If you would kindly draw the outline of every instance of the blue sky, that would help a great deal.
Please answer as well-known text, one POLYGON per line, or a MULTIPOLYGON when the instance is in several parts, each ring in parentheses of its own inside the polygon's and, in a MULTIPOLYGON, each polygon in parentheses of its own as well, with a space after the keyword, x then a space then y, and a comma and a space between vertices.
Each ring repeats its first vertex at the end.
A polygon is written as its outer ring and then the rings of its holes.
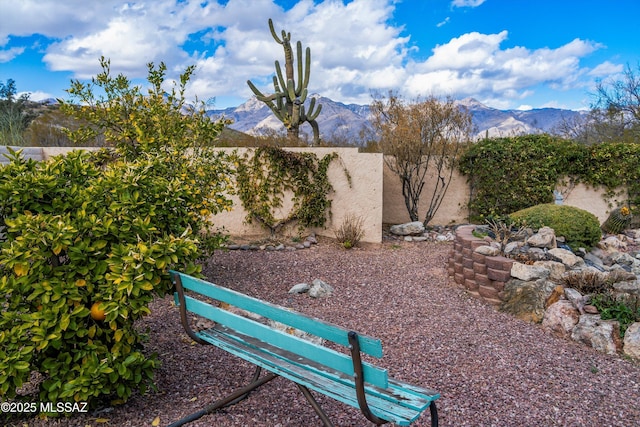
POLYGON ((640 12, 640 0, 355 0, 351 1, 273 0, 146 0, 142 1, 100 0, 0 0, 0 81, 14 78, 19 92, 29 92, 34 100, 50 97, 66 98, 71 78, 88 79, 100 71, 98 59, 102 54, 111 60, 113 73, 122 72, 136 82, 144 83, 148 62, 166 62, 172 79, 192 63, 198 68, 189 88, 189 96, 205 100, 215 97, 216 109, 239 105, 252 95, 246 83, 248 78, 268 94, 272 89, 273 60, 283 61, 283 50, 269 35, 267 20, 272 17, 278 32, 284 28, 311 50, 312 62, 309 90, 344 103, 370 104, 372 93, 396 92, 409 100, 428 95, 451 96, 457 99, 471 97, 498 109, 550 107, 588 109, 596 81, 619 78, 625 65, 640 66, 640 33, 635 30, 640 12))

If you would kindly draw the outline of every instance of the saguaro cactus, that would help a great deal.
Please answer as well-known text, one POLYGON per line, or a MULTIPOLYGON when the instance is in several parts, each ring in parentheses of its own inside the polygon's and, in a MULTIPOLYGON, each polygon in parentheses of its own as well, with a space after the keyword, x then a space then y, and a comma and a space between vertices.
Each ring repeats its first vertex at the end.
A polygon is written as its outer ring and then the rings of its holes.
POLYGON ((269 27, 274 40, 283 46, 285 55, 285 75, 283 75, 279 60, 275 61, 276 74, 273 78, 274 93, 270 95, 264 95, 249 79, 247 83, 258 99, 266 104, 280 121, 284 124, 290 137, 299 138, 299 127, 306 121, 312 126, 315 145, 319 142, 319 129, 316 120, 322 107, 319 103, 316 108, 316 100, 312 98, 309 105, 309 112, 305 111, 304 103, 308 94, 307 89, 310 72, 310 48, 306 47, 304 66, 302 60, 302 44, 298 40, 296 46, 297 68, 297 81, 294 77, 294 61, 291 43, 291 33, 282 30, 281 37, 277 35, 273 25, 273 21, 269 19, 269 27))

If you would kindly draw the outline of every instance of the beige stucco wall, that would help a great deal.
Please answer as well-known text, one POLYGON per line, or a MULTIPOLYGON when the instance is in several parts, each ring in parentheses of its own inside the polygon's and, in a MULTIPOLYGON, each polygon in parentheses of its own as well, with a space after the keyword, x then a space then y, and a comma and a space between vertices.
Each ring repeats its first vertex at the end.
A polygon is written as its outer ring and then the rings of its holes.
MULTIPOLYGON (((364 222, 365 234, 363 242, 382 242, 382 223, 398 224, 410 221, 405 205, 400 180, 384 163, 382 154, 374 153, 359 153, 357 148, 287 148, 293 151, 311 151, 321 158, 325 155, 334 152, 338 153, 340 160, 332 163, 329 170, 329 178, 335 190, 330 196, 332 200, 332 216, 326 224, 326 228, 312 230, 321 235, 334 237, 334 231, 349 213, 361 216, 364 222), (351 185, 346 178, 343 167, 348 171, 351 177, 351 185)), ((454 171, 451 182, 442 204, 430 224, 435 225, 459 224, 468 222, 467 204, 469 199, 469 187, 464 176, 454 171)), ((564 204, 575 206, 588 211, 597 216, 601 223, 605 221, 612 206, 617 206, 617 199, 608 200, 603 199, 604 190, 594 189, 581 184, 571 188, 558 186, 564 197, 564 204)), ((233 196, 235 204, 233 211, 219 214, 212 218, 215 226, 223 227, 232 235, 255 236, 266 236, 267 232, 257 224, 249 225, 244 223, 246 214, 238 198, 233 196)), ((422 221, 433 191, 434 176, 429 176, 426 180, 419 209, 422 221)), ((46 159, 51 156, 68 152, 74 149, 66 147, 44 147, 43 151, 46 159)), ((289 234, 295 235, 296 230, 289 230, 289 234)), ((223 149, 230 152, 235 149, 223 149)), ((237 149, 240 153, 246 149, 237 149)), ((95 148, 81 148, 91 150, 95 148)))
MULTIPOLYGON (((464 176, 454 171, 447 191, 441 204, 434 217, 428 224, 435 225, 444 225, 466 223, 468 219, 467 206, 470 194, 469 187, 464 176)), ((402 184, 400 178, 389 169, 385 161, 384 170, 384 177, 383 222, 393 224, 403 223, 410 221, 402 192, 402 184)), ((427 174, 419 202, 419 209, 420 221, 424 221, 435 187, 436 177, 433 173, 427 174)))
MULTIPOLYGON (((329 196, 332 201, 332 215, 327 222, 324 228, 316 228, 311 230, 322 236, 335 237, 334 230, 340 226, 347 215, 351 214, 362 217, 365 233, 362 242, 382 242, 383 190, 382 155, 373 153, 359 153, 357 148, 322 148, 285 148, 291 151, 308 151, 313 153, 320 159, 326 155, 336 152, 340 160, 334 160, 329 167, 328 176, 334 190, 329 196), (351 178, 350 183, 344 170, 346 170, 351 178)), ((269 234, 257 224, 245 224, 246 212, 237 196, 232 196, 234 207, 232 211, 218 214, 212 220, 216 226, 222 226, 232 235, 259 236, 269 234)), ((282 209, 277 213, 276 217, 281 218, 286 217, 286 212, 291 208, 291 203, 285 203, 282 209)), ((285 231, 292 235, 296 235, 296 228, 285 231)), ((247 149, 237 149, 239 156, 243 154, 247 149)), ((230 152, 234 149, 224 149, 230 152)))

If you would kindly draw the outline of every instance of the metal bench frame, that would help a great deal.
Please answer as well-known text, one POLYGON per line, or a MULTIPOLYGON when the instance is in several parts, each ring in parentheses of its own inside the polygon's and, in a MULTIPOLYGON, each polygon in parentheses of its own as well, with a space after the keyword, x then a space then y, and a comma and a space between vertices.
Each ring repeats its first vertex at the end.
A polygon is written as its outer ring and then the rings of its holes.
MULTIPOLYGON (((212 335, 218 333, 233 337, 241 336, 245 341, 249 341, 257 347, 266 347, 270 345, 250 335, 245 335, 223 325, 217 325, 209 330, 196 332, 191 328, 188 316, 189 310, 188 306, 189 302, 180 276, 192 278, 181 273, 171 272, 176 291, 175 298, 180 310, 181 322, 188 336, 196 343, 210 345, 216 345, 215 341, 205 339, 208 333, 212 335)), ((369 405, 365 385, 365 372, 370 364, 362 363, 360 337, 355 331, 349 331, 347 335, 351 359, 353 366, 353 375, 351 380, 355 389, 358 405, 362 413, 368 420, 377 425, 388 423, 389 421, 374 414, 369 405)), ((168 427, 177 427, 196 420, 219 409, 233 405, 248 397, 251 392, 281 375, 272 371, 261 377, 262 367, 257 365, 249 384, 236 390, 228 395, 193 413, 173 423, 168 427)), ((308 387, 289 377, 287 378, 293 381, 325 425, 329 427, 334 425, 313 396, 308 387)), ((389 380, 400 387, 404 387, 424 393, 430 393, 430 400, 429 407, 432 427, 438 427, 438 417, 435 400, 440 397, 437 392, 402 383, 389 380)), ((221 289, 225 288, 203 281, 199 282, 221 289)), ((242 296, 264 304, 268 304, 273 307, 277 307, 250 297, 242 296)), ((298 313, 291 312, 294 316, 308 317, 298 313)))

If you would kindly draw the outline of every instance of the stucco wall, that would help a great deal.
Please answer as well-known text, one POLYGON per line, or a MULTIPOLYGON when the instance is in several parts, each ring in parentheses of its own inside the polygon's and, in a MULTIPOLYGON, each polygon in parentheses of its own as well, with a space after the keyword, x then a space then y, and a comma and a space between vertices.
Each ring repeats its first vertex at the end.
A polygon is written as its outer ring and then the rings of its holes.
MULTIPOLYGON (((382 242, 383 192, 383 176, 382 155, 373 153, 358 153, 358 148, 287 148, 287 150, 299 152, 304 151, 311 151, 320 159, 324 156, 335 152, 340 157, 331 163, 328 172, 328 176, 334 190, 329 196, 332 201, 332 214, 324 228, 316 228, 311 231, 323 236, 335 237, 334 230, 341 225, 345 217, 350 214, 362 217, 365 233, 362 242, 382 242), (344 170, 346 170, 351 178, 350 183, 344 170)), ((257 224, 245 224, 246 212, 237 196, 232 196, 234 203, 234 209, 230 212, 226 212, 216 215, 213 219, 216 226, 223 226, 231 235, 242 234, 248 236, 255 236, 266 235, 266 231, 257 224)), ((283 218, 292 205, 287 201, 276 217, 283 218)), ((285 230, 293 236, 297 233, 295 229, 285 230)), ((238 149, 238 154, 242 155, 247 149, 238 149)))
MULTIPOLYGON (((468 222, 467 204, 469 199, 470 193, 465 177, 455 171, 441 205, 434 217, 429 223, 435 225, 459 224, 468 222)), ((393 224, 408 222, 410 218, 402 194, 402 184, 400 178, 389 169, 385 161, 384 168, 384 177, 383 222, 393 224)), ((420 221, 423 221, 433 195, 436 178, 434 174, 427 174, 419 202, 419 209, 420 221)))
MULTIPOLYGON (((334 231, 342 222, 345 216, 351 213, 361 216, 364 220, 365 234, 363 242, 382 242, 382 223, 394 224, 408 222, 409 218, 402 194, 402 188, 400 180, 386 165, 381 154, 359 153, 357 148, 288 148, 293 151, 312 151, 321 159, 324 155, 334 152, 339 154, 341 162, 333 162, 329 170, 329 177, 335 191, 330 197, 333 201, 332 210, 334 216, 326 223, 326 228, 313 230, 320 235, 334 237, 334 231), (350 186, 344 172, 343 165, 352 177, 350 186)), ((466 205, 469 198, 469 188, 465 177, 454 171, 451 183, 442 204, 430 224, 435 225, 462 224, 468 222, 466 205)), ((575 206, 588 211, 597 216, 601 223, 605 221, 611 208, 609 202, 616 206, 616 199, 608 202, 603 199, 604 190, 593 189, 583 185, 578 185, 573 188, 559 187, 564 197, 564 204, 575 206)), ((234 211, 217 215, 212 220, 216 226, 224 226, 229 234, 251 236, 266 235, 264 230, 257 225, 248 225, 244 223, 245 213, 239 201, 236 197, 234 211)), ((423 191, 419 210, 422 221, 433 191, 434 176, 427 177, 423 191)), ((45 158, 70 151, 75 148, 61 147, 45 147, 43 150, 45 158)))

